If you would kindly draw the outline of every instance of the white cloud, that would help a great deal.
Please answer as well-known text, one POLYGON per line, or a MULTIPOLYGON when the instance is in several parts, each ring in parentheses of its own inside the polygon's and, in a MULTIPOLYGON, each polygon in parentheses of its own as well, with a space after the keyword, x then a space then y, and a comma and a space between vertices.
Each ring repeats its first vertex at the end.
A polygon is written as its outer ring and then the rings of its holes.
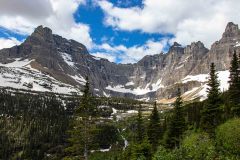
POLYGON ((47 16, 52 13, 52 8, 49 2, 49 0, 38 0, 34 1, 24 0, 1 0, 0 4, 0 14, 3 15, 11 15, 13 16, 17 14, 20 14, 26 17, 33 18, 43 18, 47 16))
POLYGON ((32 33, 34 29, 39 25, 50 27, 54 31, 52 32, 58 34, 69 39, 73 39, 82 43, 89 48, 93 47, 92 46, 92 40, 90 36, 90 29, 88 25, 81 23, 76 23, 73 16, 74 13, 77 9, 80 4, 85 4, 85 0, 35 0, 32 2, 28 0, 2 0, 0 3, 0 26, 22 34, 28 34, 32 33))
POLYGON ((116 56, 115 55, 111 53, 101 52, 96 52, 91 55, 94 55, 96 57, 107 59, 111 62, 116 62, 116 56))
POLYGON ((164 47, 167 43, 167 40, 163 40, 159 42, 154 41, 150 40, 149 40, 142 46, 135 46, 128 48, 126 48, 125 53, 126 54, 123 54, 119 57, 122 59, 122 63, 133 63, 138 61, 143 58, 143 57, 147 55, 151 55, 158 54, 162 52, 164 47))
POLYGON ((209 47, 214 41, 219 39, 226 26, 227 22, 232 21, 236 23, 240 23, 240 11, 240 0, 198 0, 194 1, 190 0, 184 0, 180 1, 174 0, 143 0, 143 7, 136 7, 122 8, 115 6, 107 0, 102 0, 98 2, 99 5, 105 13, 105 17, 104 22, 106 25, 114 27, 116 29, 125 30, 129 31, 138 30, 149 33, 171 33, 176 36, 176 40, 184 45, 189 44, 193 41, 201 40, 209 47))
POLYGON ((104 43, 101 45, 94 46, 96 50, 101 50, 101 52, 93 52, 92 54, 95 56, 105 58, 112 62, 114 62, 118 61, 118 62, 126 64, 127 63, 134 63, 138 61, 147 55, 151 55, 158 54, 163 51, 164 46, 166 46, 168 42, 167 38, 163 40, 159 41, 148 40, 144 45, 140 46, 136 45, 131 47, 127 47, 122 45, 114 46, 112 46, 106 43, 104 43))
POLYGON ((6 39, 8 38, 0 38, 0 49, 6 48, 10 48, 10 47, 21 44, 22 42, 17 40, 17 39, 12 37, 10 38, 6 39))

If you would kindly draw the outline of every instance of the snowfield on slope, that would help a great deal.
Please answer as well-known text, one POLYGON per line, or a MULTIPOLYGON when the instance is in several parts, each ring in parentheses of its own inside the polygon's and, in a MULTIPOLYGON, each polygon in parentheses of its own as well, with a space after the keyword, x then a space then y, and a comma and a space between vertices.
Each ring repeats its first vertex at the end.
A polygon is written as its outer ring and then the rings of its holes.
MULTIPOLYGON (((208 74, 201 74, 197 75, 189 75, 182 79, 181 83, 186 83, 192 81, 197 81, 202 83, 203 84, 199 87, 195 87, 191 90, 184 93, 183 96, 183 97, 186 96, 191 97, 190 101, 191 100, 196 98, 200 98, 201 101, 206 99, 207 97, 207 89, 208 87, 206 83, 207 83, 209 76, 208 74)), ((228 84, 230 74, 229 70, 225 70, 227 71, 219 71, 217 72, 219 83, 220 81, 220 90, 223 92, 227 90, 228 90, 229 86, 229 82, 228 84)))
POLYGON ((66 94, 77 93, 81 94, 77 89, 72 86, 58 81, 52 77, 41 72, 33 68, 31 68, 30 63, 35 60, 27 60, 29 59, 22 60, 18 58, 14 60, 16 61, 6 64, 4 64, 0 63, 1 68, 0 75, 0 87, 9 87, 17 89, 22 89, 35 91, 46 92, 50 92, 66 94))
MULTIPOLYGON (((45 92, 52 92, 66 94, 78 93, 81 94, 79 90, 75 87, 58 81, 52 77, 37 70, 31 67, 30 63, 34 61, 34 60, 16 58, 13 62, 6 64, 0 63, 1 70, 0 73, 0 87, 10 87, 18 89, 22 89, 29 90, 45 92)), ((164 87, 161 82, 163 80, 159 79, 153 83, 149 83, 143 87, 140 86, 135 88, 127 88, 132 87, 136 84, 132 81, 127 82, 125 85, 115 85, 117 86, 109 85, 105 88, 108 90, 124 93, 130 93, 136 95, 144 95, 148 93, 157 91, 159 89, 164 87)), ((183 94, 184 97, 188 97, 190 99, 200 98, 200 100, 206 99, 207 95, 207 87, 206 83, 209 77, 209 74, 201 74, 197 75, 189 75, 184 78, 179 82, 183 83, 187 83, 192 81, 196 81, 201 83, 201 87, 195 87, 188 91, 183 94)), ((224 71, 219 71, 217 72, 219 79, 220 84, 220 88, 222 92, 227 90, 229 86, 228 82, 229 80, 229 71, 228 70, 224 71)), ((80 75, 76 75, 74 76, 68 75, 72 78, 76 80, 79 84, 84 85, 87 81, 80 75)), ((74 64, 70 62, 72 61, 70 55, 63 55, 64 59, 74 68, 74 64)), ((104 96, 110 96, 103 91, 104 96)))
POLYGON ((160 79, 155 83, 151 83, 153 84, 148 83, 145 88, 141 87, 139 87, 132 89, 125 88, 126 85, 127 86, 129 86, 134 84, 133 82, 129 82, 124 85, 120 85, 112 86, 109 85, 105 88, 108 90, 114 91, 117 92, 126 93, 130 93, 136 95, 144 95, 151 92, 154 92, 161 88, 165 88, 164 87, 161 83, 162 80, 160 79))

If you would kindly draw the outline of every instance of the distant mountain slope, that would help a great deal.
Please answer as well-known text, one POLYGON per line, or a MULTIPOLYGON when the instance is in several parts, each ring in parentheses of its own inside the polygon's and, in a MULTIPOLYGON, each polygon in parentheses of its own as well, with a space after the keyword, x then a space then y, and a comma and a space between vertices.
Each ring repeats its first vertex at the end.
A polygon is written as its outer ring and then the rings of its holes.
POLYGON ((135 64, 116 64, 104 59, 92 56, 88 52, 85 46, 73 40, 68 40, 52 33, 51 29, 40 26, 20 45, 7 49, 0 50, 0 86, 40 91, 48 91, 60 93, 79 93, 85 82, 85 77, 89 75, 92 92, 98 96, 111 96, 128 97, 146 100, 155 99, 167 101, 176 96, 176 88, 179 86, 184 94, 186 100, 191 100, 197 98, 203 99, 206 95, 206 79, 211 61, 215 63, 220 76, 222 88, 226 91, 229 72, 227 72, 234 49, 239 51, 240 43, 240 30, 236 24, 229 22, 220 40, 215 42, 208 51, 202 42, 194 42, 189 45, 184 47, 175 42, 166 54, 162 53, 145 57, 135 64))

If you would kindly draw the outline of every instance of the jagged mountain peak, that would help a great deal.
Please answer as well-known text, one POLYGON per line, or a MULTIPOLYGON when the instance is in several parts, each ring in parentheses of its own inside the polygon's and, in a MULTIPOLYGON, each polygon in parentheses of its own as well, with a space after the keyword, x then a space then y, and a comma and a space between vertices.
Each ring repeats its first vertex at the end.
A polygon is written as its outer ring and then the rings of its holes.
POLYGON ((196 41, 198 42, 192 42, 190 46, 192 47, 205 48, 204 44, 200 41, 196 41))
POLYGON ((226 27, 225 30, 225 32, 224 32, 222 37, 225 38, 231 37, 235 37, 240 35, 240 31, 238 25, 233 23, 234 22, 229 22, 226 27))
POLYGON ((44 25, 39 25, 41 26, 36 27, 33 33, 41 33, 48 34, 52 34, 52 30, 50 28, 46 27, 42 26, 44 25))
POLYGON ((174 42, 172 46, 173 47, 181 47, 182 45, 177 42, 174 42))
POLYGON ((183 51, 184 49, 182 45, 176 42, 174 42, 172 46, 169 48, 169 52, 168 53, 178 54, 179 55, 183 54, 183 51))
POLYGON ((30 42, 30 45, 52 45, 52 47, 54 47, 68 53, 72 51, 72 50, 79 51, 77 50, 84 51, 82 50, 87 51, 84 53, 88 53, 86 47, 82 44, 74 40, 70 39, 63 38, 62 36, 55 34, 54 35, 51 29, 47 27, 43 27, 41 24, 40 26, 36 27, 34 31, 26 40, 23 44, 29 44, 30 42))
POLYGON ((193 42, 189 45, 187 45, 184 49, 184 53, 191 54, 189 55, 201 56, 205 55, 209 50, 207 49, 201 41, 196 41, 198 42, 193 42))
POLYGON ((238 30, 238 24, 234 24, 233 22, 229 22, 226 27, 225 30, 225 32, 228 32, 231 31, 229 32, 233 31, 238 30))
POLYGON ((51 29, 47 27, 44 27, 41 25, 37 27, 31 35, 27 38, 23 44, 27 44, 25 43, 30 44, 28 43, 33 44, 40 45, 44 43, 52 43, 53 41, 53 36, 52 31, 51 29))
POLYGON ((41 25, 37 27, 31 35, 30 38, 32 36, 41 37, 45 39, 45 40, 51 38, 53 36, 52 31, 51 29, 47 27, 44 27, 41 25))

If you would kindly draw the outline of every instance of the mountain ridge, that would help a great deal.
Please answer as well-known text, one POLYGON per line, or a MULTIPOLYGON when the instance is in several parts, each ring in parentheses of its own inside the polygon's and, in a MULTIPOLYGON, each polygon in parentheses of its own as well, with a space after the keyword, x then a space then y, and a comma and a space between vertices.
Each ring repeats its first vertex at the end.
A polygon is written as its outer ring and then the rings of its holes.
MULTIPOLYGON (((202 42, 198 41, 184 47, 176 42, 170 47, 168 53, 161 53, 153 55, 147 55, 137 62, 133 64, 118 64, 110 62, 106 59, 96 57, 90 54, 84 45, 73 40, 68 40, 62 37, 52 33, 51 29, 41 26, 37 27, 33 33, 20 45, 7 49, 0 50, 0 66, 5 70, 9 70, 8 64, 27 59, 32 62, 27 63, 30 70, 38 70, 41 74, 52 77, 60 87, 62 85, 72 86, 71 92, 80 92, 85 81, 84 77, 89 76, 90 81, 93 94, 97 96, 112 96, 127 97, 144 100, 163 99, 172 99, 176 94, 176 87, 180 87, 183 94, 186 93, 197 87, 199 88, 204 86, 206 82, 199 82, 199 80, 194 80, 183 83, 185 77, 203 74, 207 74, 209 69, 209 63, 215 62, 217 71, 224 71, 228 70, 233 50, 239 51, 239 46, 236 45, 240 42, 240 31, 235 23, 229 22, 220 40, 213 43, 210 49, 206 48, 202 42)), ((35 83, 33 78, 27 82, 20 78, 19 81, 20 85, 27 83, 32 84, 33 88, 23 88, 34 90, 35 83)), ((10 67, 11 70, 17 70, 22 69, 27 66, 17 67, 10 67)), ((11 81, 3 78, 7 72, 1 73, 3 81, 11 81)), ((53 85, 50 79, 47 85, 51 89, 53 85)), ((198 98, 205 95, 196 96, 192 98, 198 98)), ((23 75, 25 74, 21 71, 23 75)))

